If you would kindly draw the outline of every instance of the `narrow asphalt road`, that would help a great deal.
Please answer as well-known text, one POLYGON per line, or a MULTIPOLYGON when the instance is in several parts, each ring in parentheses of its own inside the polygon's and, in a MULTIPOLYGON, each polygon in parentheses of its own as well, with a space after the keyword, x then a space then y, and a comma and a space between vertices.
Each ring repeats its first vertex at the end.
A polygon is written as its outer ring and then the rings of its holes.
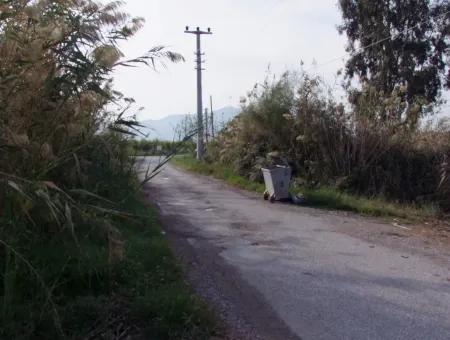
POLYGON ((450 251, 436 248, 408 233, 408 229, 397 225, 386 224, 348 214, 328 212, 282 204, 269 204, 259 196, 229 187, 216 180, 183 172, 170 165, 147 186, 147 195, 160 209, 162 222, 175 250, 187 268, 188 277, 199 294, 212 304, 227 324, 231 339, 287 339, 291 338, 312 339, 403 339, 407 340, 450 339, 450 251))

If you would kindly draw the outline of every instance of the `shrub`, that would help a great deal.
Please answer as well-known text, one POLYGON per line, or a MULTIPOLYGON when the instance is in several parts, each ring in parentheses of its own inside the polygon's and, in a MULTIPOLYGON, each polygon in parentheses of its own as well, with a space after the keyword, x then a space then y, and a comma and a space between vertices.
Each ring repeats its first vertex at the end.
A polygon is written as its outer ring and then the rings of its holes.
POLYGON ((196 147, 193 141, 182 141, 174 142, 155 140, 144 140, 131 140, 129 144, 131 148, 130 152, 134 155, 146 155, 159 156, 168 155, 174 152, 181 154, 184 153, 193 153, 196 147))
POLYGON ((298 181, 309 186, 335 186, 353 192, 370 196, 381 196, 405 202, 435 202, 448 209, 448 158, 450 154, 450 130, 445 126, 412 128, 410 124, 403 124, 398 121, 379 120, 375 117, 400 116, 404 108, 396 98, 402 94, 396 90, 388 97, 382 96, 369 87, 363 89, 348 108, 334 100, 332 92, 319 77, 313 77, 306 74, 296 75, 286 73, 280 79, 255 87, 244 104, 240 115, 227 126, 210 148, 207 159, 233 165, 235 170, 251 179, 261 180, 260 166, 281 162, 290 164, 298 181))

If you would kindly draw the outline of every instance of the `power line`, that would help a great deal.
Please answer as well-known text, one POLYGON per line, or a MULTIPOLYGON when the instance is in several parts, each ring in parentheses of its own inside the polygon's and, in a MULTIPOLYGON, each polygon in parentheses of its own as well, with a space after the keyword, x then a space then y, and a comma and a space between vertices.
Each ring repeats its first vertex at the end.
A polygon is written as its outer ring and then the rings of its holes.
MULTIPOLYGON (((420 24, 425 23, 429 19, 425 19, 417 23, 415 26, 405 30, 397 33, 388 37, 386 37, 375 42, 358 48, 352 53, 349 52, 341 56, 337 57, 318 65, 313 68, 316 69, 323 67, 340 60, 348 56, 356 56, 361 53, 365 50, 372 47, 391 39, 395 39, 399 36, 403 34, 409 33, 410 31, 414 29, 420 24)), ((448 14, 450 14, 450 11, 447 11, 436 17, 436 19, 438 19, 448 14)), ((375 32, 362 37, 366 38, 375 34, 375 32)), ((311 70, 311 68, 308 70, 307 71, 311 70)))

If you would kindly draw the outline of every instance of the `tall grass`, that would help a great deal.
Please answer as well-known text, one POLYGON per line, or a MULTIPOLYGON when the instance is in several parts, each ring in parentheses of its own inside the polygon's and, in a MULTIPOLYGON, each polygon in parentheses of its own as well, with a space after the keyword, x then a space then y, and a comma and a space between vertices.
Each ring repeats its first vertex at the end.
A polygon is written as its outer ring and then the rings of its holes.
POLYGON ((110 318, 119 315, 132 325, 133 317, 128 311, 141 303, 167 295, 168 286, 179 296, 179 305, 171 304, 167 299, 141 308, 147 321, 142 327, 153 326, 152 337, 167 338, 186 337, 193 330, 192 339, 204 331, 199 325, 202 308, 183 283, 180 273, 156 225, 148 221, 149 215, 136 198, 139 187, 133 161, 128 152, 127 136, 135 134, 138 125, 132 114, 133 101, 114 90, 110 75, 116 67, 146 64, 154 68, 158 61, 181 61, 183 57, 158 46, 137 58, 126 61, 118 48, 119 42, 133 36, 143 24, 143 19, 131 17, 121 11, 122 2, 98 3, 94 1, 60 0, 3 1, 0 5, 0 298, 0 338, 30 339, 45 338, 81 338, 110 318))
POLYGON ((448 211, 449 173, 448 159, 450 155, 450 127, 442 121, 440 125, 413 128, 401 120, 383 120, 376 117, 402 117, 401 93, 396 92, 383 96, 367 86, 355 97, 347 107, 335 101, 332 92, 320 78, 302 74, 295 77, 288 73, 279 79, 268 81, 254 89, 243 106, 241 114, 228 125, 209 148, 207 161, 231 165, 236 173, 251 180, 261 180, 260 167, 276 163, 288 163, 293 169, 297 181, 307 188, 335 187, 344 192, 370 197, 382 196, 390 200, 415 205, 427 203, 448 211))

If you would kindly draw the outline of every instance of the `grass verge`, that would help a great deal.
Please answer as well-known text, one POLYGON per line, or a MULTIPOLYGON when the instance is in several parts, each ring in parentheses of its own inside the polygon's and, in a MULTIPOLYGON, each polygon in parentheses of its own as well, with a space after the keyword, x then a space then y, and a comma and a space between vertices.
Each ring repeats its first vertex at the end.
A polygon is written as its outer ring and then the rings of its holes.
MULTIPOLYGON (((296 194, 301 192, 306 198, 308 206, 327 209, 349 211, 369 216, 400 218, 407 221, 416 222, 426 219, 436 217, 437 211, 433 206, 417 206, 395 203, 382 198, 369 198, 355 195, 343 192, 331 187, 312 188, 302 187, 292 187, 291 192, 296 194)), ((201 162, 189 155, 181 155, 176 157, 172 161, 173 164, 183 169, 200 174, 214 177, 220 179, 233 186, 246 190, 263 193, 265 189, 264 184, 251 181, 244 177, 236 174, 231 167, 221 164, 201 162)))
MULTIPOLYGON (((0 278, 0 339, 118 339, 121 332, 142 336, 147 339, 208 339, 217 332, 217 323, 207 305, 195 296, 183 277, 183 272, 169 247, 168 242, 156 220, 154 210, 148 206, 140 195, 136 194, 121 204, 122 211, 127 211, 130 215, 105 219, 104 227, 115 235, 116 244, 109 243, 96 233, 98 226, 90 226, 91 231, 79 238, 77 243, 62 234, 43 234, 28 243, 26 248, 17 246, 14 251, 20 252, 29 265, 25 266, 19 258, 9 251, 0 249, 0 278), (48 288, 49 296, 40 295, 41 287, 30 270, 31 265, 48 288), (58 324, 55 328, 55 314, 58 324)), ((6 234, 8 221, 0 219, 0 231, 2 235, 6 234)), ((125 184, 119 187, 125 193, 134 189, 125 184)), ((19 228, 19 223, 11 223, 11 228, 19 228)))
POLYGON ((117 271, 118 277, 118 294, 130 302, 132 313, 148 338, 157 339, 209 339, 217 330, 216 320, 206 304, 196 297, 184 279, 182 270, 169 248, 168 242, 155 218, 156 212, 143 202, 142 198, 136 197, 128 203, 128 211, 132 211, 136 216, 142 216, 140 224, 132 221, 125 223, 121 223, 119 227, 125 243, 125 257, 117 271))
POLYGON ((222 164, 201 162, 190 156, 186 155, 179 155, 174 157, 171 162, 175 165, 188 171, 204 175, 211 176, 224 181, 233 186, 250 191, 263 193, 265 189, 264 184, 250 181, 244 177, 236 174, 232 169, 232 168, 222 164))

